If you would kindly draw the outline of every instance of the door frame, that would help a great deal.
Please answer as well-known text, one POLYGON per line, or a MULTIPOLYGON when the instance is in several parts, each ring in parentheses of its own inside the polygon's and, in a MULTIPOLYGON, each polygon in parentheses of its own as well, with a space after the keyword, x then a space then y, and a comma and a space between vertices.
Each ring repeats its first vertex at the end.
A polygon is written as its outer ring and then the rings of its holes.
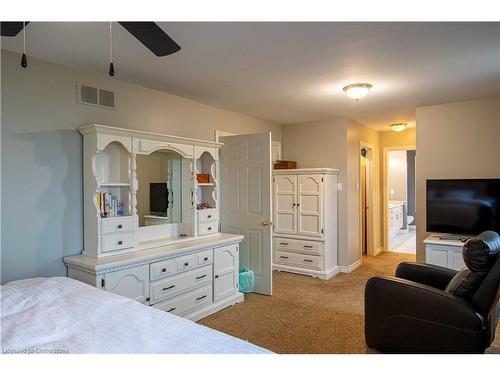
POLYGON ((389 246, 389 230, 390 226, 388 214, 388 199, 389 195, 388 186, 388 151, 407 151, 416 150, 416 145, 413 144, 409 145, 397 146, 383 147, 383 167, 382 165, 383 172, 383 205, 382 209, 383 215, 383 222, 384 226, 383 231, 383 241, 384 239, 383 247, 384 251, 390 251, 389 246))
POLYGON ((369 151, 367 155, 371 156, 366 160, 370 160, 369 176, 366 178, 366 182, 369 186, 366 196, 366 200, 368 207, 370 207, 369 213, 366 214, 367 236, 366 235, 367 249, 367 255, 372 256, 376 255, 375 240, 374 232, 375 214, 374 205, 375 201, 374 190, 374 170, 376 150, 375 145, 366 142, 360 141, 358 152, 358 172, 359 176, 358 181, 359 205, 359 215, 358 226, 360 229, 359 237, 360 259, 362 259, 363 253, 363 247, 362 249, 363 240, 362 223, 363 207, 361 207, 362 197, 362 191, 360 182, 362 169, 361 166, 361 149, 365 148, 369 151))

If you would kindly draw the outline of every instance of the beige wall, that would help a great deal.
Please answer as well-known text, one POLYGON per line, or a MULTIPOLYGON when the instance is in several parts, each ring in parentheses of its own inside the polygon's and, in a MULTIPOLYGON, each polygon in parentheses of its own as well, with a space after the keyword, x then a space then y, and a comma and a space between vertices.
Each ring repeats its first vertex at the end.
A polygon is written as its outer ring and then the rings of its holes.
POLYGON ((389 195, 387 200, 394 201, 407 201, 407 150, 402 151, 398 150, 396 151, 390 151, 387 153, 388 165, 387 178, 389 195))
POLYGON ((1 86, 2 98, 1 119, 2 131, 1 138, 2 222, 1 251, 2 263, 1 268, 2 282, 29 277, 66 275, 66 269, 62 261, 63 256, 81 253, 83 246, 82 199, 82 151, 81 136, 75 129, 85 124, 94 123, 213 140, 215 129, 236 133, 271 132, 274 140, 281 140, 281 126, 172 95, 119 81, 119 76, 112 78, 104 74, 107 70, 104 63, 102 75, 59 65, 29 57, 29 65, 25 70, 19 66, 20 55, 1 50, 1 86), (113 110, 78 104, 76 97, 76 81, 115 90, 117 107, 113 110), (29 225, 26 225, 26 213, 29 213, 29 225))
POLYGON ((427 179, 432 178, 500 178, 500 97, 417 108, 417 166, 416 170, 417 196, 417 261, 425 261, 425 251, 422 242, 428 234, 425 230, 426 226, 425 199, 425 184, 427 179))

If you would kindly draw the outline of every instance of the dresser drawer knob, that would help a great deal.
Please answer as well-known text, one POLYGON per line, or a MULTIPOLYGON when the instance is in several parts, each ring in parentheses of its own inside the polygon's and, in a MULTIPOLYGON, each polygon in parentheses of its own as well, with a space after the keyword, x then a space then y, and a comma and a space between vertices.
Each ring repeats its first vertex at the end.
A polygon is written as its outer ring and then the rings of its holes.
POLYGON ((211 229, 212 231, 212 227, 208 227, 209 232, 211 229))
POLYGON ((217 279, 219 278, 219 275, 216 275, 214 276, 216 280, 217 279))
POLYGON ((207 275, 205 274, 197 277, 196 278, 197 280, 205 278, 207 275))
POLYGON ((312 263, 314 261, 309 259, 304 259, 304 262, 308 262, 312 263))
POLYGON ((313 248, 313 246, 311 245, 304 245, 304 248, 313 248))
POLYGON ((117 225, 118 229, 122 229, 123 228, 122 224, 118 224, 118 227, 117 225))
POLYGON ((121 239, 119 242, 118 240, 118 245, 122 245, 123 243, 123 242, 121 239))
POLYGON ((280 258, 284 259, 288 259, 288 256, 280 256, 280 258))
POLYGON ((204 295, 195 299, 198 301, 201 300, 207 297, 207 295, 204 295))
POLYGON ((172 309, 171 307, 168 311, 167 309, 167 312, 171 312, 177 309, 174 307, 172 309))
POLYGON ((170 285, 172 286, 162 288, 163 292, 164 291, 171 289, 175 287, 175 285, 170 285))
POLYGON ((166 268, 164 268, 160 271, 164 273, 165 271, 166 273, 166 268))
POLYGON ((184 266, 188 267, 186 266, 189 266, 189 262, 186 262, 185 261, 184 266))
POLYGON ((208 215, 207 217, 209 220, 212 216, 213 215, 208 215))
POLYGON ((289 244, 285 242, 280 242, 280 245, 284 245, 286 246, 289 244))
POLYGON ((208 257, 204 257, 204 261, 208 261, 208 257))

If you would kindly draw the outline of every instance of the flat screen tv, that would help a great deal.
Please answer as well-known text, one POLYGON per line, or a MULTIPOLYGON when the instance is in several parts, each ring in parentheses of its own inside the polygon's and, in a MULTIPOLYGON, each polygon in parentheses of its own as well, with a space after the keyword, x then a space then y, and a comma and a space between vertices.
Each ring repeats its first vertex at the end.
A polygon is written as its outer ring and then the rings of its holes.
POLYGON ((432 232, 471 235, 476 235, 486 230, 492 230, 500 233, 500 179, 435 179, 427 180, 426 193, 426 209, 427 231, 432 232))
POLYGON ((169 191, 168 193, 167 183, 150 183, 150 213, 155 215, 162 216, 166 216, 168 209, 168 199, 169 191))

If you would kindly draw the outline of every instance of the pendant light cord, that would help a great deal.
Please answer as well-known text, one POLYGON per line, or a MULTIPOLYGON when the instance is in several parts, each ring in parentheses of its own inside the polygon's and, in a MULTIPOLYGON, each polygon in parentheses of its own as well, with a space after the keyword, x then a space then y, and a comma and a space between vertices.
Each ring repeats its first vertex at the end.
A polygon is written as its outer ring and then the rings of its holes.
POLYGON ((113 61, 113 54, 112 37, 112 22, 110 22, 109 25, 109 53, 110 63, 114 62, 113 61))
POLYGON ((23 21, 23 53, 26 53, 26 21, 23 21))

